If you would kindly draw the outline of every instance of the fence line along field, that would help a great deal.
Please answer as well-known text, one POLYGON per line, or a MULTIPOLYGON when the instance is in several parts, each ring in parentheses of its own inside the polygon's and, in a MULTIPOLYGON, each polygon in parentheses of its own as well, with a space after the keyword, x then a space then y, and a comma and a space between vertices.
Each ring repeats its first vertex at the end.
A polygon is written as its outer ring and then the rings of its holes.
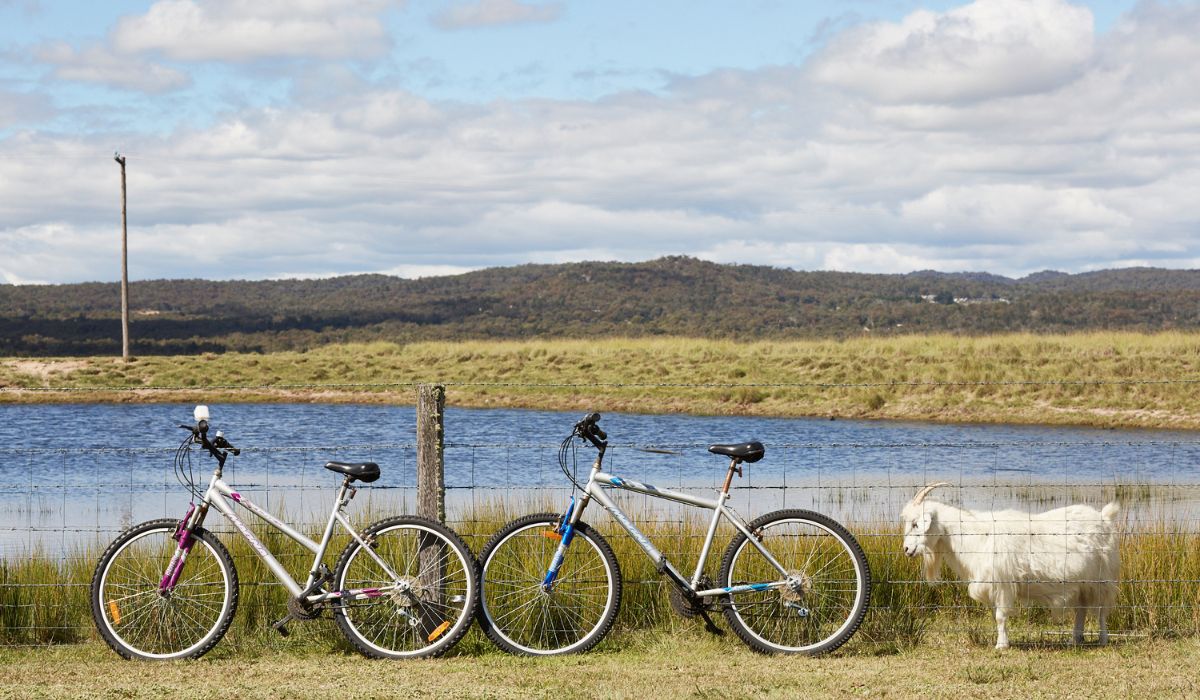
MULTIPOLYGON (((873 582, 871 606, 863 626, 847 646, 853 654, 889 652, 952 639, 983 650, 995 642, 991 610, 968 599, 964 585, 953 580, 931 585, 923 580, 920 558, 904 557, 899 522, 875 520, 846 522, 868 556, 873 582)), ((1191 638, 1200 633, 1200 535, 1195 522, 1161 515, 1159 519, 1127 521, 1120 545, 1122 563, 1117 603, 1107 623, 1115 639, 1191 638)), ((0 645, 37 645, 84 642, 94 638, 87 589, 102 545, 77 545, 62 553, 43 548, 0 560, 0 645)), ((617 630, 670 629, 679 624, 669 604, 670 584, 660 577, 635 543, 598 510, 587 519, 613 544, 626 584, 617 630)), ((287 593, 242 538, 225 537, 237 567, 242 588, 238 611, 227 642, 247 649, 279 646, 270 625, 285 611, 287 593)), ((696 564, 707 524, 700 519, 655 511, 639 513, 635 504, 629 512, 652 540, 685 572, 696 564)), ((556 510, 559 503, 544 498, 494 499, 452 514, 448 521, 477 554, 485 540, 512 518, 531 512, 556 510)), ((1037 607, 1019 612, 1010 624, 1014 645, 1054 645, 1070 642, 1070 621, 1057 618, 1048 611, 1037 607)), ((311 562, 311 554, 295 547, 276 531, 257 528, 263 542, 292 570, 301 570, 311 562)), ((293 646, 326 642, 303 625, 296 625, 293 646)), ((393 511, 378 501, 361 517, 363 522, 393 511)), ((733 533, 724 526, 717 531, 717 547, 722 549, 733 533)), ((323 524, 312 520, 305 529, 317 534, 323 524)), ((347 543, 345 538, 334 540, 331 550, 337 552, 347 543)), ((215 520, 211 527, 219 532, 230 530, 215 520)), ((1089 640, 1095 640, 1094 625, 1088 624, 1089 640)))

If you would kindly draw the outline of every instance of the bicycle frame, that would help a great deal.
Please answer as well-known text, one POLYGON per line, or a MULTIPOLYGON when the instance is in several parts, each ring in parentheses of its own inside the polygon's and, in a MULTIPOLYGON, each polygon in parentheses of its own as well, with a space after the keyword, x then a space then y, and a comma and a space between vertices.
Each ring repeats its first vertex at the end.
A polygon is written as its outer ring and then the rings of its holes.
POLYGON ((791 585, 789 573, 763 545, 740 516, 726 507, 732 478, 735 473, 741 474, 737 460, 732 460, 723 486, 715 501, 626 479, 601 471, 602 451, 594 463, 578 507, 572 502, 562 525, 562 538, 543 583, 543 589, 551 589, 577 526, 589 501, 593 498, 603 506, 655 564, 659 571, 669 576, 675 583, 698 597, 775 589, 791 585), (686 579, 625 514, 606 492, 607 488, 616 488, 714 511, 695 571, 690 580, 686 579), (701 590, 697 589, 704 570, 718 524, 723 517, 747 537, 749 541, 782 576, 780 580, 701 590))
POLYGON ((348 478, 342 483, 320 541, 314 541, 277 518, 235 490, 222 479, 222 468, 218 466, 198 507, 192 504, 174 536, 179 544, 163 576, 159 589, 167 593, 174 588, 195 540, 191 533, 202 524, 211 506, 220 512, 248 542, 256 555, 264 561, 273 574, 287 589, 293 598, 302 598, 311 606, 335 600, 357 600, 380 597, 395 592, 405 593, 410 588, 356 531, 342 512, 356 493, 348 478), (333 533, 335 523, 339 523, 360 544, 362 548, 396 583, 388 586, 317 593, 312 592, 322 581, 321 566, 333 533), (234 505, 243 507, 283 534, 313 552, 315 557, 305 584, 301 586, 235 512, 234 505))

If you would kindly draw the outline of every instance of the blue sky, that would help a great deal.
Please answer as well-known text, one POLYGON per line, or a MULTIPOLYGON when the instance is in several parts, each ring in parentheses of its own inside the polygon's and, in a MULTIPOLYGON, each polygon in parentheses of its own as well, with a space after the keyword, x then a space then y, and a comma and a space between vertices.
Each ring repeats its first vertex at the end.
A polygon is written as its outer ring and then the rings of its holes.
POLYGON ((799 268, 897 272, 928 268, 1022 274, 1046 268, 1074 271, 1135 265, 1200 267, 1200 213, 1192 193, 1200 183, 1200 7, 1195 1, 1006 0, 942 1, 553 2, 517 0, 322 0, 79 2, 0 1, 0 280, 15 283, 114 280, 115 149, 129 155, 133 277, 278 278, 382 271, 407 276, 451 273, 485 266, 592 259, 640 260, 671 254, 799 268))

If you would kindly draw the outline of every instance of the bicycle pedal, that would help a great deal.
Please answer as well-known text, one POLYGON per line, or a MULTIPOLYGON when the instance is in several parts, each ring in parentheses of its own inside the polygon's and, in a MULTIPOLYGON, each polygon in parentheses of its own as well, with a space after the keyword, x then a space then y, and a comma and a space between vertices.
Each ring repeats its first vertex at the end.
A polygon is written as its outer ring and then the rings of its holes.
POLYGON ((287 637, 291 634, 285 625, 293 619, 290 615, 288 615, 270 626, 277 631, 282 637, 287 637))

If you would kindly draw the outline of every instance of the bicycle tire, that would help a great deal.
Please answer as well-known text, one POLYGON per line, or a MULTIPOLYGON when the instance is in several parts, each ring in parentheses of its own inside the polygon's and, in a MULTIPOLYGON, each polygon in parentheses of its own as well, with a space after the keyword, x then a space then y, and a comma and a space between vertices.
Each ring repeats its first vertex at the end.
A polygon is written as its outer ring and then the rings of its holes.
MULTIPOLYGON (((360 653, 371 658, 423 658, 440 656, 453 647, 469 629, 476 610, 477 576, 474 557, 467 546, 455 532, 438 522, 417 516, 399 516, 378 521, 364 530, 360 535, 401 579, 412 588, 408 594, 393 592, 361 601, 341 602, 334 606, 334 619, 341 632, 360 653), (422 551, 429 558, 422 562, 422 551)), ((335 582, 339 591, 355 588, 377 588, 397 583, 370 555, 364 555, 361 543, 355 539, 344 549, 336 565, 335 582)))
POLYGON ((171 519, 160 519, 134 525, 117 537, 106 549, 99 561, 91 582, 90 601, 93 619, 98 631, 110 648, 126 659, 153 660, 194 659, 204 655, 218 643, 230 626, 238 603, 238 578, 232 557, 213 533, 198 527, 191 533, 199 546, 193 545, 177 584, 169 594, 160 592, 162 576, 177 548, 176 533, 179 521, 171 519))
MULTIPOLYGON (((766 514, 749 524, 749 528, 777 561, 795 577, 796 587, 751 591, 726 595, 723 612, 732 629, 749 646, 760 653, 819 655, 832 651, 846 642, 859 628, 869 605, 871 583, 868 562, 859 544, 845 528, 829 517, 807 510, 782 510, 766 514)), ((732 540, 725 553, 720 570, 720 586, 726 587, 779 580, 779 573, 740 531, 732 540)))
POLYGON ((560 516, 552 512, 526 515, 511 522, 492 536, 480 556, 480 611, 477 618, 486 635, 502 650, 516 655, 545 656, 584 652, 598 644, 610 630, 620 607, 622 580, 618 562, 608 542, 585 523, 579 522, 552 591, 543 591, 542 584, 560 540, 548 534, 559 524, 560 516))

